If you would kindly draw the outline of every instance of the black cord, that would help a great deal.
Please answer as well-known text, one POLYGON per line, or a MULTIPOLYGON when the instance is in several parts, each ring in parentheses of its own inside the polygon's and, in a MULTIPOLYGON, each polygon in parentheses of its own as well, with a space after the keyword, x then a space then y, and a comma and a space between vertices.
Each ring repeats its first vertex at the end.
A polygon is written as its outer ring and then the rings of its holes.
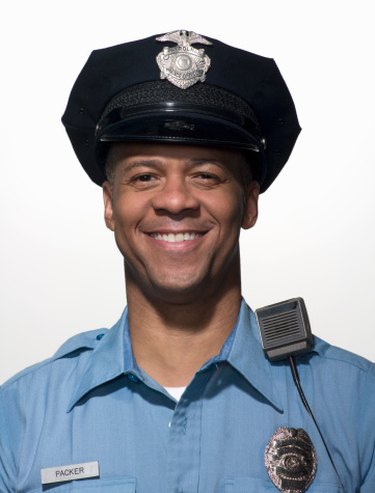
POLYGON ((319 434, 328 456, 330 461, 339 481, 341 487, 344 493, 345 493, 345 489, 328 447, 320 429, 318 424, 308 403, 301 386, 298 372, 295 360, 292 354, 288 359, 294 381, 303 404, 306 410, 311 417, 319 434))

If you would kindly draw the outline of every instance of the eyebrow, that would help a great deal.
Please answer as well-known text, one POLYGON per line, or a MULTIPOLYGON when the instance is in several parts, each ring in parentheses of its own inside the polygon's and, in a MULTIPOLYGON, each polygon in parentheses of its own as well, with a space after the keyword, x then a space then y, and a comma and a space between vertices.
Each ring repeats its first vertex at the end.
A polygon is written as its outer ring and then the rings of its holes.
POLYGON ((190 160, 192 165, 207 164, 211 164, 216 165, 223 168, 225 167, 222 161, 216 159, 200 158, 194 158, 190 160))
POLYGON ((140 159, 142 160, 138 160, 131 162, 132 163, 126 165, 123 170, 125 172, 131 171, 136 168, 143 167, 147 167, 156 168, 160 167, 163 163, 159 160, 155 159, 140 159))
MULTIPOLYGON (((165 166, 165 164, 162 160, 158 159, 152 159, 145 158, 143 159, 138 159, 132 162, 124 167, 124 172, 128 172, 134 169, 142 167, 157 168, 165 166)), ((203 164, 212 164, 217 166, 221 168, 225 168, 224 164, 220 160, 205 158, 191 158, 183 163, 181 163, 187 167, 192 167, 197 166, 203 164)))

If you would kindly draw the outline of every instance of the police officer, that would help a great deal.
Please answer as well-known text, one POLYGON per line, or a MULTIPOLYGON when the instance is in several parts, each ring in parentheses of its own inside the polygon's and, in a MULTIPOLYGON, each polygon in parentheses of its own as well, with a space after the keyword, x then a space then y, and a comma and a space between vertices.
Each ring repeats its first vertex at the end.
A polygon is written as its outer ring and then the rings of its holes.
POLYGON ((106 226, 112 230, 124 260, 128 306, 114 327, 79 334, 66 342, 53 357, 18 374, 2 386, 0 393, 0 492, 68 491, 125 493, 211 493, 270 492, 373 493, 375 489, 375 365, 308 335, 304 350, 291 358, 294 380, 284 359, 271 360, 262 348, 256 318, 241 296, 239 232, 256 224, 258 195, 269 187, 287 161, 300 130, 292 99, 275 62, 189 31, 176 31, 93 52, 73 87, 63 121, 78 158, 90 178, 103 189, 106 226))

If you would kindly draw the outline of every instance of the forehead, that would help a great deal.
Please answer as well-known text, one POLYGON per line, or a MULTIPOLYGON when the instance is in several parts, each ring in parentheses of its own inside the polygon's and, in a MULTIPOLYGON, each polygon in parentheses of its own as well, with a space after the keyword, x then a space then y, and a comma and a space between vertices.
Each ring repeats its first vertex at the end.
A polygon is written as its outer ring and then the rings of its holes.
POLYGON ((245 156, 241 151, 228 149, 223 149, 211 147, 174 144, 131 143, 115 143, 110 147, 108 155, 108 161, 113 164, 124 163, 138 159, 147 160, 157 160, 161 162, 178 161, 183 163, 210 162, 230 167, 235 167, 248 164, 245 156))

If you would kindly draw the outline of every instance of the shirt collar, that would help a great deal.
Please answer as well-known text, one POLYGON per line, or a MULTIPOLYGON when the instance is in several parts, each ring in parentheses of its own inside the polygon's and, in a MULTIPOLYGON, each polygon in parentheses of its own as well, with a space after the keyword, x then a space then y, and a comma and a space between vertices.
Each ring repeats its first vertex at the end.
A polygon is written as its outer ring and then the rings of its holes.
MULTIPOLYGON (((226 361, 230 364, 259 392, 273 405, 282 412, 283 407, 274 384, 272 374, 272 367, 265 355, 260 342, 258 329, 254 314, 244 301, 242 301, 237 323, 224 345, 219 355, 202 367, 206 367, 210 363, 216 363, 220 361, 226 361)), ((102 338, 98 337, 103 334, 99 334, 93 339, 100 339, 96 345, 87 343, 83 346, 92 350, 81 373, 77 379, 78 385, 71 398, 68 409, 69 412, 83 396, 93 389, 121 375, 132 374, 138 379, 143 380, 143 376, 135 361, 132 351, 128 324, 127 309, 125 309, 120 319, 102 338)), ((68 352, 59 350, 55 358, 63 357, 68 352)), ((78 349, 76 345, 74 349, 78 349)))
POLYGON ((120 319, 110 330, 105 332, 96 346, 92 351, 81 374, 77 377, 78 385, 71 398, 68 409, 68 413, 80 399, 91 390, 121 375, 132 374, 136 375, 140 378, 139 371, 132 353, 127 321, 127 309, 125 309, 120 319))
POLYGON ((254 313, 243 300, 241 306, 236 326, 232 335, 233 338, 229 348, 222 347, 228 352, 227 361, 233 367, 260 393, 275 407, 280 411, 283 411, 283 405, 274 382, 273 369, 263 350, 260 340, 259 332, 254 313))

